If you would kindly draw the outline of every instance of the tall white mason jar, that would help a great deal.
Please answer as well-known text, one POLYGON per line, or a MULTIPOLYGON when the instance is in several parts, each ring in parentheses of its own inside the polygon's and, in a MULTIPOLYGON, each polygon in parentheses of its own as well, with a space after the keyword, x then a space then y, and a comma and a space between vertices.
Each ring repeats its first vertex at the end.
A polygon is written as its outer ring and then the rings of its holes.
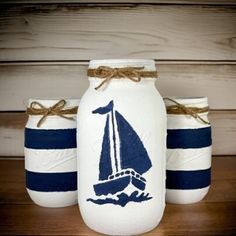
POLYGON ((183 204, 188 204, 197 202, 203 199, 209 190, 211 178, 211 147, 212 143, 211 136, 211 127, 208 118, 208 101, 206 97, 194 97, 192 98, 166 98, 165 102, 167 109, 167 158, 166 167, 167 171, 166 176, 167 176, 166 183, 166 201, 170 203, 183 204), (191 111, 195 113, 195 117, 191 115, 191 111), (186 112, 190 114, 183 114, 186 112), (185 106, 182 108, 179 106, 185 106))
POLYGON ((48 100, 42 99, 30 99, 28 103, 27 112, 29 116, 25 129, 25 146, 24 150, 25 154, 25 162, 26 184, 27 191, 32 200, 38 205, 46 207, 63 207, 76 204, 77 202, 77 156, 76 133, 76 114, 79 103, 79 99, 68 99, 64 100, 52 99, 48 100))
POLYGON ((88 71, 90 86, 81 99, 78 117, 78 125, 79 133, 77 134, 79 163, 78 162, 79 178, 79 205, 82 217, 87 225, 93 230, 110 235, 131 235, 140 234, 151 230, 158 225, 162 217, 165 205, 165 164, 166 142, 166 113, 163 101, 155 87, 156 75, 155 63, 151 60, 94 60, 90 62, 88 71))

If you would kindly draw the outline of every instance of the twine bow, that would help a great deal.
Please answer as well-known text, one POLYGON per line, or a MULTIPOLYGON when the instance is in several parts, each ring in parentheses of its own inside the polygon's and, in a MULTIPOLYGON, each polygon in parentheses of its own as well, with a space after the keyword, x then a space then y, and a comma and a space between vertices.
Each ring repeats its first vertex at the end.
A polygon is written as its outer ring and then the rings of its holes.
POLYGON ((166 97, 165 96, 164 100, 168 100, 176 104, 174 105, 168 106, 167 109, 167 113, 170 114, 184 114, 189 115, 196 119, 197 120, 199 120, 206 124, 210 124, 211 123, 207 121, 202 118, 198 113, 202 113, 210 111, 209 110, 209 106, 200 108, 194 107, 187 107, 170 98, 166 97))
POLYGON ((95 89, 97 90, 103 86, 104 84, 108 84, 113 78, 127 78, 134 82, 139 82, 141 81, 141 77, 157 77, 157 72, 155 71, 140 71, 144 69, 144 67, 131 67, 117 68, 113 68, 106 66, 100 66, 96 69, 89 69, 87 74, 91 77, 95 77, 99 78, 104 79, 95 89))
POLYGON ((66 101, 62 99, 52 106, 48 108, 44 106, 40 103, 35 101, 31 103, 29 109, 28 107, 26 113, 30 115, 42 115, 41 119, 38 121, 37 126, 38 127, 40 127, 45 120, 46 120, 47 116, 54 115, 59 116, 66 119, 71 120, 72 120, 75 118, 66 116, 66 114, 76 114, 77 112, 78 106, 66 109, 62 109, 65 107, 66 103, 66 101))

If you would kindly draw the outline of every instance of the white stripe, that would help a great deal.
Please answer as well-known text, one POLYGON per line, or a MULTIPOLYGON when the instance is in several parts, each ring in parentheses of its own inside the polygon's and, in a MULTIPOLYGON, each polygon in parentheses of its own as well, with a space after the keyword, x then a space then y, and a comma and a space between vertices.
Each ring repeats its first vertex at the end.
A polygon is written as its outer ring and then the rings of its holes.
POLYGON ((209 186, 204 188, 199 189, 187 190, 180 190, 166 189, 166 202, 170 203, 179 204, 189 204, 194 203, 200 201, 205 197, 209 190, 209 186))
MULTIPOLYGON (((209 127, 210 125, 205 124, 201 121, 192 117, 193 116, 187 115, 172 115, 168 114, 167 119, 167 128, 170 129, 191 129, 200 128, 209 127)), ((206 121, 208 121, 207 114, 208 113, 202 113, 200 116, 206 121)))
POLYGON ((42 116, 38 115, 36 116, 35 114, 34 116, 30 115, 29 118, 29 119, 26 125, 27 128, 36 129, 69 129, 76 128, 76 115, 66 115, 66 116, 75 118, 72 120, 56 116, 49 116, 47 117, 45 123, 44 121, 40 127, 37 127, 37 125, 42 116))
POLYGON ((167 156, 166 169, 169 170, 194 170, 207 169, 211 167, 211 145, 210 147, 191 149, 167 149, 167 153, 166 158, 167 156))
POLYGON ((34 191, 27 188, 27 190, 32 200, 37 204, 44 207, 64 207, 77 204, 77 191, 58 192, 44 192, 34 191))
POLYGON ((37 172, 68 172, 77 171, 77 150, 76 148, 70 149, 53 149, 55 150, 49 149, 50 150, 34 149, 24 148, 25 154, 25 168, 30 171, 37 172))

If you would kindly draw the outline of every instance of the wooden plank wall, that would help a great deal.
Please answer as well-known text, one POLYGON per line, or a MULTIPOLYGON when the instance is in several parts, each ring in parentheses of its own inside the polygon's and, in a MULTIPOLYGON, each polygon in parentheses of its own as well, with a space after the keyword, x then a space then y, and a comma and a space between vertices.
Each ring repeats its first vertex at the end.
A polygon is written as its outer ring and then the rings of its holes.
POLYGON ((47 98, 52 97, 80 97, 87 88, 86 70, 89 59, 116 58, 154 58, 160 75, 156 85, 163 96, 208 96, 211 109, 210 116, 213 128, 213 155, 236 155, 236 149, 235 141, 236 137, 236 1, 211 0, 207 1, 197 0, 193 1, 181 0, 172 1, 158 0, 129 1, 121 0, 112 2, 104 0, 96 1, 65 1, 59 0, 45 1, 41 0, 23 1, 1 1, 0 8, 0 156, 23 156, 23 128, 27 119, 24 112, 28 98, 33 97, 47 98))

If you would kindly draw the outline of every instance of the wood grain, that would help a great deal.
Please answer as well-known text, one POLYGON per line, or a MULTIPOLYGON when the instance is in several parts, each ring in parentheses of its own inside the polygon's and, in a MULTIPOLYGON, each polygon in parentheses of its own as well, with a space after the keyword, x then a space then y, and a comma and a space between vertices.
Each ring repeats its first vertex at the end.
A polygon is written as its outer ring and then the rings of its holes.
POLYGON ((217 155, 223 153, 227 155, 232 155, 236 154, 236 148, 235 144, 236 136, 236 111, 230 111, 232 112, 224 111, 214 111, 216 112, 211 112, 209 117, 212 124, 212 128, 213 148, 213 154, 217 155))
MULTIPOLYGON (((163 96, 207 96, 211 107, 210 118, 213 129, 213 155, 236 155, 236 101, 235 97, 236 85, 236 0, 140 0, 86 0, 34 0, 30 1, 22 0, 3 0, 0 4, 0 64, 0 155, 6 155, 0 159, 0 235, 78 235, 82 236, 101 235, 90 230, 84 223, 77 206, 55 209, 43 208, 33 204, 26 191, 25 183, 23 151, 23 131, 27 118, 23 112, 30 97, 63 97, 80 97, 88 87, 86 72, 89 59, 116 58, 155 58, 160 76, 156 85, 163 96), (18 155, 21 160, 16 160, 18 155)), ((203 201, 190 205, 179 205, 167 204, 163 218, 158 228, 144 235, 154 236, 177 235, 236 235, 235 219, 236 215, 236 156, 213 156, 212 169, 212 183, 209 193, 203 201)))
MULTIPOLYGON (((235 144, 236 136, 236 110, 230 111, 214 111, 214 110, 210 112, 209 116, 212 126, 213 150, 213 155, 236 155, 236 148, 235 144)), ((24 128, 27 118, 26 114, 22 113, 6 113, 2 112, 0 115, 0 155, 11 156, 23 156, 24 138, 23 128, 24 128)))
MULTIPOLYGON (((10 63, 0 64, 0 111, 14 111, 25 110, 28 98, 73 97, 81 97, 89 85, 86 73, 88 62, 75 62, 61 63, 55 62, 53 63, 10 63)), ((232 64, 197 62, 191 64, 191 62, 161 62, 157 61, 157 68, 159 75, 156 85, 158 89, 163 96, 208 96, 211 109, 236 109, 236 101, 235 97, 236 85, 236 64, 232 64)))
MULTIPOLYGON (((54 209, 40 207, 33 204, 26 193, 24 185, 24 172, 23 161, 12 161, 0 160, 0 205, 1 220, 0 223, 0 232, 4 235, 26 235, 24 234, 36 235, 99 235, 88 228, 83 222, 77 206, 54 209)), ((197 204, 187 205, 181 205, 167 204, 163 218, 158 228, 144 235, 156 236, 161 235, 234 235, 236 232, 235 220, 236 204, 236 193, 235 189, 236 177, 235 171, 236 165, 236 157, 214 157, 212 165, 212 185, 210 191, 205 199, 197 204)))
MULTIPOLYGON (((9 161, 9 159, 5 160, 0 160, 0 187, 1 185, 0 192, 0 204, 33 204, 33 203, 28 195, 26 191, 25 184, 25 180, 24 161, 22 160, 15 160, 9 161)), ((0 208, 1 210, 1 205, 0 208)))
MULTIPOLYGON (((74 206, 65 208, 52 209, 39 207, 35 205, 2 205, 0 210, 2 218, 0 222, 0 230, 3 235, 23 235, 27 234, 32 235, 78 235, 82 236, 95 235, 101 235, 89 229, 82 221, 78 206, 74 206)), ((193 205, 167 205, 165 211, 163 218, 159 226, 151 232, 142 235, 156 236, 175 235, 215 235, 235 235, 236 232, 235 221, 236 202, 221 202, 219 203, 200 203, 193 205)))
MULTIPOLYGON (((112 4, 116 3, 117 4, 124 3, 131 4, 129 3, 146 4, 185 4, 190 5, 194 4, 194 5, 198 4, 205 5, 236 5, 236 2, 233 0, 30 0, 30 3, 38 3, 36 4, 45 3, 79 3, 106 4, 112 4)), ((29 4, 29 0, 1 0, 1 4, 29 4)))
POLYGON ((147 58, 175 60, 236 60, 236 34, 235 30, 236 20, 236 8, 232 6, 214 6, 188 5, 143 5, 137 4, 94 6, 83 4, 11 4, 9 5, 2 5, 0 15, 0 60, 4 61, 41 60, 84 60, 100 58, 147 58))

